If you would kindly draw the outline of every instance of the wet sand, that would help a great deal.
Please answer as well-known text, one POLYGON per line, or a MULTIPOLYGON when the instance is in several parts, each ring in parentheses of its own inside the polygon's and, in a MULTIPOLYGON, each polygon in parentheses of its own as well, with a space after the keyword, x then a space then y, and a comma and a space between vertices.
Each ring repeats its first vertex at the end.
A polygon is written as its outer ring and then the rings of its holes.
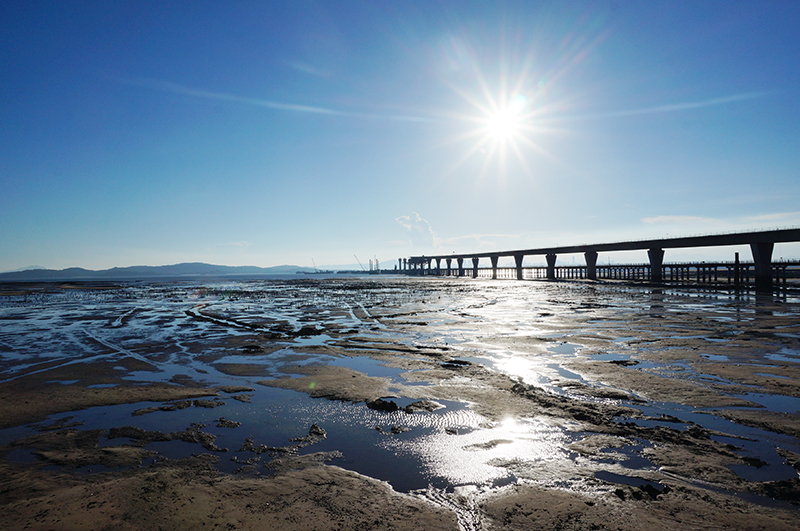
MULTIPOLYGON (((8 529, 261 529, 530 529, 708 529, 796 529, 800 523, 800 420, 794 400, 800 399, 800 304, 792 299, 746 297, 742 301, 711 293, 684 294, 604 284, 489 281, 387 280, 370 282, 347 281, 313 292, 333 299, 328 305, 316 304, 300 286, 297 319, 280 319, 229 302, 255 296, 250 292, 198 295, 198 304, 183 304, 185 293, 166 293, 164 310, 150 322, 167 327, 171 314, 181 327, 202 321, 203 328, 178 341, 179 328, 155 341, 149 336, 123 348, 91 331, 86 342, 92 345, 84 359, 30 358, 36 347, 19 347, 26 329, 10 325, 30 321, 38 303, 23 300, 34 291, 8 290, 3 320, 0 428, 28 427, 2 448, 2 526, 8 529), (389 415, 394 424, 374 427, 389 441, 405 441, 438 406, 412 408, 404 403, 466 404, 481 423, 473 428, 441 427, 440 440, 454 441, 461 455, 485 455, 489 465, 514 479, 508 485, 451 481, 449 488, 398 493, 389 484, 342 467, 342 448, 322 449, 326 431, 314 424, 305 432, 271 446, 248 436, 239 447, 221 447, 218 432, 250 429, 229 415, 235 403, 247 404, 269 389, 291 389, 320 401, 355 403, 389 415), (498 450, 536 437, 529 432, 500 429, 506 424, 533 424, 558 435, 547 455, 504 454, 498 450), (61 414, 130 403, 130 412, 94 427, 61 414), (169 459, 160 445, 191 445, 193 456, 169 459), (171 418, 169 429, 142 429, 133 423, 171 418), (234 475, 218 471, 220 460, 233 460, 239 468, 234 475), (181 372, 162 372, 167 359, 183 363, 181 372), (202 414, 214 422, 190 423, 185 415, 202 414), (467 435, 488 434, 468 447, 467 435)), ((138 303, 116 315, 93 317, 103 329, 124 330, 145 312, 138 303)), ((59 323, 90 322, 77 305, 59 323)))

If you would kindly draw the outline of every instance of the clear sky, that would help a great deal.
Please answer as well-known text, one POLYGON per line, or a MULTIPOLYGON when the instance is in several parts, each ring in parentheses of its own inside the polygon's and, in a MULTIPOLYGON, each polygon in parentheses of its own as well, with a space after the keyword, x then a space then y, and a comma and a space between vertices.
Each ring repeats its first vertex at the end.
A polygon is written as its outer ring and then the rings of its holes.
MULTIPOLYGON (((800 225, 800 1, 435 2, 389 1, 282 2, 54 1, 3 1, 0 14, 0 272, 27 266, 100 268, 199 261, 229 265, 337 265, 377 257, 387 266, 409 255, 514 249, 800 225)), ((798 247, 782 246, 775 254, 800 256, 798 247)))

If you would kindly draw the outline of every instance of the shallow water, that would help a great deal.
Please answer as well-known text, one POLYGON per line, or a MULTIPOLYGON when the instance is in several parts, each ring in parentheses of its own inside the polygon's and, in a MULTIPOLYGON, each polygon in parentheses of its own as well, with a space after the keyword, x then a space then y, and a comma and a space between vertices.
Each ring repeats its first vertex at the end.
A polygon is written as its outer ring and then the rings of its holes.
MULTIPOLYGON (((52 290, 21 296, 0 296, 0 382, 75 364, 111 363, 120 379, 139 382, 166 382, 181 374, 208 385, 253 386, 251 403, 238 402, 222 394, 225 406, 212 409, 194 408, 132 416, 132 412, 155 403, 109 406, 51 416, 47 423, 70 416, 85 429, 131 426, 168 432, 202 422, 221 448, 219 469, 234 473, 245 459, 255 459, 262 474, 270 456, 237 451, 248 437, 271 448, 289 446, 290 439, 306 435, 313 422, 327 431, 327 439, 299 450, 300 454, 337 451, 342 455, 331 463, 389 482, 403 492, 433 486, 448 489, 464 484, 501 485, 515 480, 514 474, 496 463, 517 459, 538 463, 575 458, 565 447, 581 434, 538 418, 490 420, 474 412, 466 402, 440 401, 446 407, 430 413, 379 412, 364 405, 310 398, 304 393, 266 387, 255 382, 275 377, 294 377, 292 365, 333 364, 407 385, 401 369, 363 355, 363 350, 381 352, 380 342, 401 347, 446 349, 451 359, 470 361, 563 396, 574 396, 563 381, 603 387, 568 364, 583 360, 610 362, 641 358, 629 369, 706 386, 719 385, 723 392, 762 405, 765 411, 798 414, 800 399, 704 371, 702 362, 771 366, 753 374, 782 382, 792 379, 778 368, 799 362, 798 325, 785 324, 786 318, 800 324, 800 305, 796 299, 685 292, 603 284, 397 278, 290 281, 136 283, 109 290, 52 290), (718 351, 746 331, 760 327, 761 338, 776 347, 770 351, 718 351), (708 347, 665 362, 658 356, 676 347, 656 343, 689 340, 708 347), (264 351, 239 349, 231 339, 270 336, 264 351), (362 351, 362 355, 342 356, 307 350, 333 344, 362 351), (234 374, 223 363, 254 366, 253 374, 234 374), (243 423, 237 428, 217 428, 213 422, 220 417, 243 423), (141 363, 134 372, 122 365, 132 359, 141 363), (390 433, 392 425, 410 430, 390 433)), ((784 479, 798 476, 776 453, 777 446, 800 453, 798 439, 727 421, 706 410, 675 403, 616 401, 652 416, 671 415, 730 435, 743 456, 758 458, 769 466, 732 468, 743 478, 756 481, 784 479)), ((174 441, 146 446, 174 459, 203 451, 196 445, 174 441)), ((627 448, 628 459, 619 464, 632 470, 654 467, 639 455, 642 445, 627 448)), ((31 425, 0 431, 0 445, 37 432, 31 425)), ((595 476, 620 482, 623 475, 607 471, 595 476)), ((79 380, 62 380, 61 385, 82 385, 79 380)), ((17 452, 10 457, 26 460, 30 455, 17 452)), ((398 359, 419 356, 397 351, 398 359)), ((411 399, 396 398, 401 408, 411 399)), ((111 440, 102 444, 121 444, 129 441, 111 440)))

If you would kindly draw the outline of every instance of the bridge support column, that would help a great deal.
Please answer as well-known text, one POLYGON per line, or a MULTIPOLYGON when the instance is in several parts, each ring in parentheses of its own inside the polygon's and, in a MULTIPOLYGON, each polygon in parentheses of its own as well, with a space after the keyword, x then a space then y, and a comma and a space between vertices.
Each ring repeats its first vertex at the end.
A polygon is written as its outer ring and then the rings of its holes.
POLYGON ((597 280, 597 271, 596 266, 598 255, 597 251, 586 251, 584 255, 587 268, 587 278, 591 280, 597 280))
POLYGON ((524 255, 520 254, 515 254, 514 256, 516 268, 517 280, 523 280, 523 271, 522 266, 524 255))
POLYGON ((439 276, 441 275, 441 258, 436 258, 436 275, 439 276))
POLYGON ((446 261, 447 267, 446 274, 447 276, 451 276, 451 266, 452 260, 451 258, 447 258, 446 261))
POLYGON ((553 280, 555 279, 555 267, 557 256, 556 254, 546 254, 547 268, 547 278, 553 280))
POLYGON ((491 255, 490 258, 492 266, 492 279, 497 279, 497 269, 498 265, 499 255, 491 255))
POLYGON ((473 278, 478 278, 478 271, 479 257, 474 257, 472 258, 473 268, 473 278))
POLYGON ((757 291, 769 291, 772 287, 772 273, 771 258, 774 246, 773 242, 762 242, 760 243, 754 243, 750 244, 753 256, 755 268, 755 286, 757 291))
POLYGON ((656 282, 661 283, 663 280, 662 270, 663 264, 664 250, 659 248, 648 249, 648 255, 650 262, 650 278, 651 282, 656 282))

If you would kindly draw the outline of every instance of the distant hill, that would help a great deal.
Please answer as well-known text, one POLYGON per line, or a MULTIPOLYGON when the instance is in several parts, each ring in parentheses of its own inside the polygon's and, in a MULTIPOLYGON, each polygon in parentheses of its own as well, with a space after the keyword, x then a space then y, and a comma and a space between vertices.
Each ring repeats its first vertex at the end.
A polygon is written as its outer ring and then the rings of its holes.
POLYGON ((25 267, 8 271, 0 272, 0 274, 14 272, 18 272, 32 270, 34 270, 47 269, 43 266, 33 265, 25 267))
POLYGON ((19 271, 0 273, 0 281, 49 281, 78 280, 125 280, 167 277, 220 276, 253 276, 294 274, 298 272, 311 272, 313 268, 286 265, 263 268, 254 266, 224 266, 201 263, 184 263, 175 265, 157 266, 144 266, 118 267, 97 271, 80 268, 70 268, 61 270, 41 269, 28 269, 19 271))

